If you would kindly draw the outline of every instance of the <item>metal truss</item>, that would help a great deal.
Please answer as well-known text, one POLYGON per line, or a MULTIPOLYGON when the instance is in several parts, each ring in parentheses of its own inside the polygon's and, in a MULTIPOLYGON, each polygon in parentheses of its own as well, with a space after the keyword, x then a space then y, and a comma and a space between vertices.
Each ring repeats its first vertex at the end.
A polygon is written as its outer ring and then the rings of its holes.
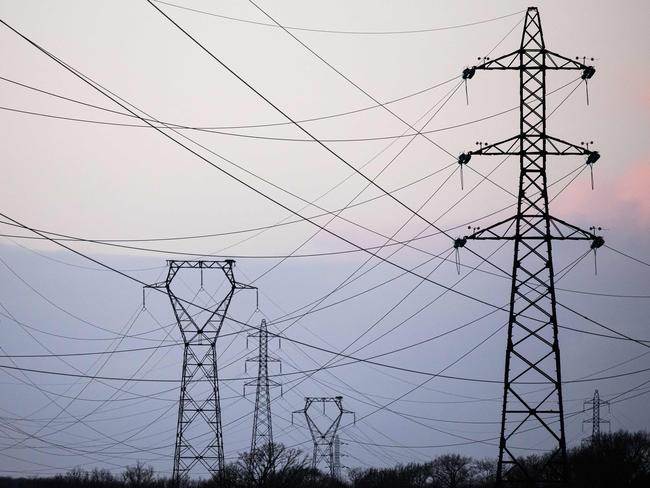
POLYGON ((581 229, 550 215, 546 169, 547 156, 584 155, 588 165, 593 165, 600 157, 599 153, 546 134, 546 73, 550 70, 580 70, 585 81, 595 74, 594 68, 549 51, 545 47, 538 8, 531 7, 527 10, 521 44, 518 50, 463 71, 463 79, 471 79, 477 70, 517 70, 520 77, 520 134, 460 155, 458 162, 461 166, 469 163, 473 155, 518 155, 520 166, 517 211, 516 215, 455 241, 456 249, 465 246, 468 240, 514 240, 514 249, 505 366, 503 398, 497 474, 497 486, 524 482, 528 486, 564 486, 567 480, 566 444, 562 392, 561 369, 552 248, 553 240, 588 240, 594 250, 605 244, 603 238, 581 229), (523 461, 530 451, 524 449, 535 429, 551 439, 552 447, 541 466, 532 468, 523 461), (550 388, 530 388, 530 382, 541 383, 550 388))
POLYGON ((340 443, 337 444, 338 435, 337 435, 342 417, 346 414, 353 414, 356 422, 356 415, 351 411, 344 409, 342 404, 343 396, 338 396, 334 397, 305 397, 305 408, 292 412, 292 423, 293 421, 293 415, 297 413, 303 414, 311 435, 313 442, 312 468, 317 469, 319 465, 324 464, 327 468, 331 477, 336 479, 340 478, 340 443), (310 414, 310 407, 317 403, 322 404, 323 411, 323 415, 326 415, 326 404, 334 404, 337 409, 336 414, 333 418, 328 428, 324 431, 320 429, 310 414))
POLYGON ((611 426, 610 420, 602 419, 600 413, 600 407, 603 406, 610 408, 610 402, 601 400, 600 398, 598 389, 595 389, 592 400, 585 401, 583 405, 583 410, 590 406, 592 411, 592 418, 584 420, 583 424, 592 423, 592 434, 591 438, 594 439, 600 435, 600 424, 607 424, 611 426))
POLYGON ((269 379, 268 363, 271 362, 279 363, 279 359, 269 356, 268 349, 269 335, 266 320, 262 319, 258 332, 248 335, 248 338, 255 338, 258 342, 258 355, 246 359, 247 362, 256 362, 258 365, 258 370, 257 379, 244 384, 244 393, 247 387, 256 387, 256 394, 253 427, 250 450, 251 454, 258 449, 265 449, 267 457, 269 462, 273 462, 273 451, 274 445, 273 441, 271 407, 270 389, 273 387, 281 387, 281 384, 273 380, 269 379))
POLYGON ((341 460, 342 455, 341 452, 341 445, 342 443, 338 434, 334 437, 333 452, 333 472, 332 476, 337 480, 341 480, 341 467, 342 469, 341 460))
POLYGON ((192 470, 199 466, 205 468, 210 476, 222 478, 224 470, 224 456, 218 376, 216 344, 234 293, 239 289, 251 289, 252 287, 236 282, 233 271, 234 260, 216 261, 184 261, 168 260, 168 272, 166 280, 146 287, 164 290, 170 300, 184 344, 183 363, 173 470, 173 479, 176 485, 189 478, 192 470), (199 270, 202 284, 204 271, 218 270, 224 273, 229 285, 224 297, 212 307, 206 308, 177 296, 171 284, 182 269, 199 270))

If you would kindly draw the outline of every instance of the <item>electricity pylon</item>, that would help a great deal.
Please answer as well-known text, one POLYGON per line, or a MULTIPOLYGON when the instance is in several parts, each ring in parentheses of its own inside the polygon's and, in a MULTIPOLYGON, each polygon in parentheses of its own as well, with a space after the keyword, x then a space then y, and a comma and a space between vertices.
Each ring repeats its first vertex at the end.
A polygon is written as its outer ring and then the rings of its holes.
POLYGON ((294 414, 299 413, 303 414, 312 438, 313 444, 312 468, 315 469, 324 462, 332 478, 340 478, 340 450, 338 457, 338 462, 336 462, 335 449, 335 442, 340 424, 342 418, 344 414, 351 414, 355 415, 354 412, 344 409, 342 404, 343 396, 337 396, 335 397, 305 397, 305 408, 292 412, 292 423, 294 414), (309 413, 310 407, 316 403, 322 403, 323 407, 323 415, 326 415, 326 404, 334 404, 337 410, 328 428, 324 431, 320 429, 315 421, 309 413))
POLYGON ((266 320, 262 319, 258 332, 248 335, 248 338, 256 338, 258 341, 258 355, 246 359, 247 362, 256 362, 258 365, 258 370, 257 379, 245 383, 244 388, 254 386, 256 387, 256 395, 253 426, 250 451, 252 455, 259 448, 265 449, 268 463, 273 461, 273 441, 271 408, 270 387, 281 387, 280 383, 273 380, 269 379, 268 366, 268 362, 275 362, 279 363, 279 359, 269 356, 268 351, 268 332, 266 320))
POLYGON ((209 475, 219 479, 223 477, 225 467, 218 376, 216 344, 234 293, 238 289, 252 289, 253 287, 236 282, 233 271, 234 260, 216 261, 184 261, 168 260, 168 273, 165 281, 147 286, 163 290, 169 297, 184 344, 182 374, 173 470, 173 480, 176 485, 189 478, 191 472, 198 464, 206 469, 209 475), (199 270, 201 274, 201 290, 203 286, 203 270, 219 270, 225 274, 228 286, 225 296, 209 309, 177 295, 172 284, 180 270, 199 270))
POLYGON ((470 240, 514 240, 514 256, 512 274, 497 477, 497 486, 523 479, 533 486, 564 485, 567 479, 566 448, 561 376, 561 370, 552 251, 552 240, 589 240, 594 250, 605 244, 603 238, 551 216, 547 187, 546 160, 548 155, 587 155, 586 163, 591 167, 600 158, 599 153, 546 134, 546 73, 558 70, 579 70, 585 83, 595 72, 595 68, 546 50, 538 8, 527 9, 520 48, 513 52, 465 69, 462 75, 463 79, 471 79, 477 70, 512 70, 520 72, 520 133, 495 144, 483 145, 477 150, 461 154, 458 161, 461 166, 469 163, 472 155, 518 155, 520 168, 517 211, 516 215, 455 241, 455 248, 463 247, 470 240), (527 433, 538 428, 551 438, 553 445, 544 465, 534 473, 524 463, 527 433))
POLYGON ((610 420, 601 419, 600 412, 600 406, 609 406, 610 405, 608 401, 604 401, 600 399, 598 390, 596 389, 593 396, 592 400, 588 400, 584 402, 583 409, 591 405, 592 414, 592 418, 584 420, 582 424, 588 423, 592 423, 592 440, 593 440, 600 435, 600 424, 610 424, 610 420))
POLYGON ((333 477, 338 480, 342 479, 341 478, 341 442, 338 434, 334 437, 333 456, 333 477))

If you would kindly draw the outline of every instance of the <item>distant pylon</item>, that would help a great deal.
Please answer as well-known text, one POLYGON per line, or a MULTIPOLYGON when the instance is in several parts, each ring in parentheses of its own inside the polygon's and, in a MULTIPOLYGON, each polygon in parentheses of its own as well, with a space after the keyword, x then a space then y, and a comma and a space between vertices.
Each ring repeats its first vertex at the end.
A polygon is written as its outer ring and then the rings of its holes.
POLYGON ((273 458, 273 440, 271 406, 270 387, 281 387, 280 383, 273 380, 269 379, 268 362, 279 362, 279 359, 269 356, 268 351, 268 332, 266 320, 262 319, 260 326, 258 331, 248 335, 248 338, 256 338, 258 341, 258 352, 257 356, 247 358, 247 362, 256 362, 258 366, 257 379, 245 383, 244 388, 252 386, 256 386, 256 394, 253 427, 250 452, 253 453, 256 449, 261 448, 267 449, 268 462, 272 462, 273 458))
POLYGON ((466 80, 471 79, 477 70, 513 70, 519 73, 520 122, 518 134, 495 144, 480 143, 477 150, 461 154, 458 160, 459 166, 467 165, 473 155, 517 156, 519 160, 518 202, 516 215, 455 241, 456 249, 464 247, 468 240, 513 240, 514 248, 505 366, 503 398, 497 474, 497 485, 526 482, 531 486, 565 485, 568 479, 555 283, 552 250, 552 240, 589 240, 594 250, 605 244, 603 238, 550 216, 546 166, 547 155, 586 155, 586 164, 590 167, 600 158, 598 152, 546 135, 546 77, 549 72, 560 70, 578 70, 585 82, 593 76, 595 68, 546 50, 539 13, 536 7, 529 7, 526 13, 520 49, 495 59, 481 58, 484 63, 464 70, 462 76, 466 80), (539 429, 541 435, 549 435, 551 444, 544 466, 533 472, 524 461, 530 451, 526 450, 532 441, 530 437, 539 429))
POLYGON ((600 409, 601 406, 605 406, 609 407, 610 405, 609 401, 604 401, 600 399, 598 389, 596 389, 593 396, 592 400, 588 400, 584 402, 583 408, 591 406, 592 414, 592 418, 584 420, 583 424, 587 423, 592 423, 592 439, 594 439, 600 435, 600 424, 607 424, 611 425, 609 420, 601 418, 600 409))
POLYGON ((219 390, 216 344, 234 293, 238 289, 252 289, 253 287, 236 282, 233 272, 234 260, 216 261, 183 261, 169 260, 168 265, 168 274, 165 281, 147 286, 164 290, 170 299, 183 341, 184 348, 178 419, 173 469, 173 481, 177 487, 182 481, 190 478, 191 471, 198 465, 206 469, 209 476, 221 479, 225 469, 219 390), (225 274, 229 286, 224 296, 212 307, 204 307, 190 300, 179 297, 172 286, 174 279, 181 270, 200 270, 201 284, 200 292, 203 287, 203 272, 209 270, 219 270, 225 274))
POLYGON ((340 443, 338 449, 338 454, 336 454, 335 443, 341 420, 344 414, 353 414, 355 413, 344 409, 342 403, 343 396, 338 396, 334 397, 305 397, 305 408, 292 412, 292 422, 294 413, 299 413, 303 414, 311 435, 313 443, 313 453, 311 465, 313 469, 317 469, 319 465, 325 464, 330 476, 338 479, 340 476, 340 443), (320 429, 315 421, 310 414, 310 407, 316 403, 321 403, 323 407, 323 414, 326 414, 326 404, 334 404, 337 409, 328 428, 324 431, 320 429))
POLYGON ((334 438, 334 442, 333 465, 333 477, 340 480, 341 478, 341 442, 338 433, 334 438))

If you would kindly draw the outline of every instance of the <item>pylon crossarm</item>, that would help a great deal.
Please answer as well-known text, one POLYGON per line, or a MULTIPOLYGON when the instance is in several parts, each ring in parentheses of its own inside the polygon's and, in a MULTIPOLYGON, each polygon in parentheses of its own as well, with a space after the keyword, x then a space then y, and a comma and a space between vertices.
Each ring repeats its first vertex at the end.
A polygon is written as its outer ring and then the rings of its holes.
POLYGON ((223 269, 227 267, 231 267, 234 261, 230 260, 184 260, 180 261, 176 260, 168 260, 168 264, 175 269, 192 269, 203 268, 208 269, 215 268, 219 268, 223 269))
POLYGON ((143 288, 148 289, 161 289, 166 288, 167 284, 167 281, 162 281, 164 282, 160 282, 144 285, 143 288))
POLYGON ((500 56, 496 58, 487 60, 481 64, 473 67, 474 69, 481 70, 520 70, 520 55, 523 50, 519 49, 510 53, 500 56))
POLYGON ((257 387, 257 381, 250 381, 243 384, 243 396, 246 396, 246 388, 249 387, 257 387))
POLYGON ((234 282, 233 284, 235 289, 241 290, 248 289, 256 290, 259 288, 258 287, 242 283, 238 282, 234 282))
POLYGON ((256 310, 259 310, 259 291, 258 287, 250 285, 237 282, 233 280, 232 282, 233 288, 233 293, 240 290, 255 290, 256 294, 256 310))
POLYGON ((246 364, 247 363, 250 362, 259 362, 260 358, 257 354, 256 356, 251 356, 245 359, 246 364))
POLYGON ((551 216, 549 218, 552 227, 557 233, 557 235, 552 235, 551 239, 560 240, 587 240, 592 241, 591 248, 596 249, 604 245, 604 238, 593 233, 580 228, 555 217, 551 216))
POLYGON ((356 424, 356 412, 348 410, 344 410, 343 409, 342 414, 352 414, 353 416, 353 423, 356 424))
POLYGON ((491 144, 486 145, 477 150, 468 152, 471 155, 484 155, 488 156, 497 155, 521 155, 520 143, 521 135, 515 135, 504 140, 491 144))
MULTIPOLYGON (((586 240, 592 242, 592 249, 600 248, 604 243, 604 239, 602 237, 573 225, 555 217, 549 216, 552 233, 549 237, 554 240, 586 240)), ((458 240, 458 247, 464 247, 465 243, 464 240, 516 240, 515 227, 517 216, 513 216, 482 229, 478 229, 477 231, 458 240)), ((544 241, 548 238, 544 235, 540 234, 519 235, 518 240, 544 241)))
POLYGON ((579 70, 586 71, 595 70, 593 66, 589 66, 567 57, 545 49, 546 69, 565 70, 579 70))
POLYGON ((507 155, 518 156, 523 154, 530 155, 584 155, 588 156, 587 164, 593 164, 600 158, 600 154, 596 151, 592 151, 583 146, 574 144, 568 142, 552 136, 536 136, 526 135, 525 139, 522 135, 517 135, 495 143, 486 145, 476 150, 467 152, 462 160, 461 164, 467 164, 473 155, 497 156, 507 155), (525 140, 525 147, 523 153, 520 142, 524 138, 525 140), (543 141, 547 143, 545 148, 543 141))
POLYGON ((589 150, 584 146, 573 144, 555 137, 546 135, 545 137, 547 145, 545 153, 549 155, 585 155, 598 159, 600 156, 598 152, 589 150))
POLYGON ((595 68, 546 49, 535 46, 535 49, 520 49, 493 59, 486 60, 484 63, 471 67, 475 70, 521 70, 521 55, 531 55, 536 57, 543 53, 544 64, 540 67, 551 70, 582 70, 584 74, 587 74, 586 79, 591 78, 595 72, 595 68))
MULTIPOLYGON (((516 216, 512 216, 485 228, 476 230, 473 234, 466 236, 465 239, 470 240, 510 240, 514 239, 514 232, 511 236, 510 233, 512 232, 516 222, 516 216)), ((464 244, 460 247, 464 247, 464 244)))

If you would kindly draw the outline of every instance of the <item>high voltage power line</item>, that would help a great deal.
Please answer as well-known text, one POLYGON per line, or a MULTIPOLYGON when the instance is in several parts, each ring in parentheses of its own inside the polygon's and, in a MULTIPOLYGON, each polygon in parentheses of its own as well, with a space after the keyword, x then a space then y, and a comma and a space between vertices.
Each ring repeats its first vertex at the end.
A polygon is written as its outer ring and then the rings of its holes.
MULTIPOLYGON (((321 29, 296 26, 285 26, 286 29, 299 31, 335 34, 364 35, 389 35, 412 34, 450 30, 473 26, 488 23, 522 14, 525 11, 518 11, 516 12, 507 14, 500 16, 468 23, 446 26, 417 29, 403 30, 375 31, 351 30, 321 29)), ((217 14, 172 3, 159 0, 153 0, 158 3, 180 9, 233 21, 246 23, 268 27, 272 27, 276 28, 281 27, 274 23, 267 23, 255 21, 217 14)))
POLYGON ((337 354, 339 353, 334 353, 337 354))
MULTIPOLYGON (((363 247, 327 229, 327 224, 323 226, 316 224, 312 220, 317 217, 305 217, 301 214, 292 210, 288 207, 269 197, 260 191, 239 179, 235 178, 249 188, 266 198, 274 202, 298 217, 294 222, 305 221, 312 223, 318 228, 317 232, 325 231, 331 235, 341 239, 356 248, 352 251, 343 251, 346 252, 363 252, 369 254, 368 263, 373 257, 380 260, 379 264, 385 263, 395 266, 403 272, 399 276, 411 275, 419 279, 421 283, 427 282, 435 284, 444 288, 442 294, 452 292, 492 308, 491 314, 504 309, 503 307, 481 300, 476 297, 458 291, 454 289, 455 285, 449 286, 439 283, 429 279, 429 275, 423 275, 413 271, 418 269, 418 267, 410 269, 393 262, 388 258, 383 258, 376 253, 371 252, 375 250, 379 251, 394 246, 408 247, 409 244, 417 239, 427 238, 419 235, 412 239, 399 241, 395 239, 397 232, 389 238, 385 236, 388 240, 382 245, 374 247, 363 247)), ((17 435, 21 435, 31 439, 40 439, 44 442, 50 442, 51 446, 65 450, 70 453, 80 453, 85 452, 86 455, 100 453, 106 456, 107 462, 113 466, 118 467, 119 465, 110 461, 111 456, 115 456, 126 455, 139 452, 148 452, 159 457, 158 451, 168 448, 168 445, 154 448, 144 449, 134 446, 129 447, 127 443, 136 433, 124 439, 121 434, 115 436, 106 434, 96 429, 96 433, 109 440, 109 444, 103 444, 103 446, 108 446, 95 451, 85 443, 83 448, 68 448, 63 444, 47 441, 36 433, 30 433, 21 429, 15 431, 17 435), (131 451, 121 450, 118 451, 112 450, 117 444, 121 444, 131 451), (109 445, 111 441, 113 444, 109 445)), ((297 386, 308 375, 313 372, 317 372, 323 370, 328 372, 334 367, 344 366, 348 364, 365 363, 374 366, 414 373, 436 376, 435 373, 406 368, 394 368, 390 365, 379 363, 367 358, 360 358, 353 356, 361 349, 370 345, 375 341, 369 342, 349 355, 344 354, 347 348, 340 351, 334 350, 334 347, 326 348, 322 348, 306 342, 293 339, 287 337, 282 334, 275 334, 276 336, 285 338, 297 347, 308 347, 332 355, 334 359, 338 358, 336 363, 330 366, 309 370, 303 369, 276 376, 298 376, 298 378, 291 380, 297 386), (347 362, 341 362, 345 359, 349 359, 347 362)), ((125 277, 135 281, 139 281, 123 271, 115 269, 100 261, 63 244, 63 242, 69 241, 74 242, 89 242, 90 240, 81 239, 32 228, 17 221, 5 216, 7 220, 2 223, 13 225, 28 231, 36 233, 36 238, 46 240, 67 249, 81 257, 89 260, 109 271, 116 272, 125 277)), ((81 355, 106 356, 110 358, 116 353, 137 352, 147 350, 156 352, 162 348, 169 348, 177 344, 176 342, 166 344, 162 341, 156 346, 141 348, 129 348, 119 349, 115 348, 111 351, 79 353, 59 354, 52 352, 47 355, 14 355, 6 353, 0 356, 12 360, 21 357, 49 357, 61 359, 63 358, 81 355)), ((566 329, 588 334, 610 338, 615 338, 636 343, 648 348, 648 341, 636 339, 618 331, 584 315, 570 307, 564 306, 570 312, 576 314, 595 325, 605 329, 615 335, 602 334, 581 330, 570 327, 565 327, 566 329)), ((301 318, 308 314, 314 313, 323 302, 318 300, 291 312, 283 312, 285 315, 279 319, 271 322, 275 325, 290 321, 294 323, 301 318), (304 310, 312 306, 312 309, 303 314, 297 315, 298 311, 304 310), (317 306, 313 307, 314 303, 317 306)), ((128 107, 116 100, 116 96, 111 97, 103 87, 99 88, 97 84, 80 73, 67 65, 20 34, 20 35, 54 60, 59 63, 81 79, 124 108, 125 110, 130 111, 128 107)), ((371 185, 375 186, 383 192, 383 196, 388 196, 407 209, 412 213, 410 219, 417 217, 421 219, 437 229, 433 223, 421 217, 419 213, 422 209, 414 210, 405 205, 392 194, 396 191, 394 190, 390 192, 384 190, 376 184, 374 180, 367 177, 360 171, 355 172, 368 181, 367 189, 371 185)), ((176 129, 183 129, 180 127, 166 124, 158 121, 147 115, 147 118, 139 116, 136 112, 131 112, 130 116, 138 119, 148 124, 147 126, 158 130, 173 127, 176 129)), ((117 380, 129 382, 139 382, 138 378, 134 376, 127 378, 110 377, 97 374, 77 375, 69 374, 80 379, 85 378, 101 381, 117 380)), ((417 448, 429 448, 437 446, 408 446, 395 444, 390 446, 377 443, 367 442, 353 438, 348 439, 348 441, 374 448, 391 447, 410 449, 417 448)), ((58 423, 59 415, 63 415, 63 412, 72 418, 71 425, 78 423, 86 424, 85 420, 89 415, 76 417, 71 415, 67 408, 62 408, 57 416, 46 420, 46 425, 50 425, 50 423, 58 423)), ((618 401, 634 398, 635 395, 642 395, 648 392, 641 389, 647 384, 647 381, 630 390, 625 391, 618 396, 618 401)), ((228 317, 224 314, 219 318, 231 320, 234 324, 238 324, 242 327, 241 331, 232 333, 233 340, 240 334, 248 329, 261 330, 258 328, 249 324, 250 320, 242 321, 237 320, 232 317, 228 317)), ((489 261, 490 257, 485 259, 477 255, 480 260, 479 264, 474 267, 463 264, 463 267, 471 270, 470 273, 477 269, 480 272, 487 272, 495 276, 500 276, 502 274, 478 269, 484 263, 492 265, 502 273, 503 271, 489 261)), ((424 420, 433 421, 439 421, 442 419, 434 419, 421 416, 409 415, 384 407, 380 409, 392 412, 417 423, 424 420)), ((631 372, 608 375, 590 379, 589 381, 603 380, 609 378, 614 378, 641 373, 648 370, 638 370, 631 372)), ((216 167, 216 169, 223 170, 217 167, 210 161, 176 139, 161 131, 163 134, 190 151, 209 164, 216 167)), ((440 445, 436 447, 441 447, 459 445, 466 445, 469 443, 489 443, 495 439, 469 439, 461 443, 440 445)), ((9 370, 23 373, 28 372, 33 372, 55 374, 60 373, 49 371, 23 368, 15 366, 9 370)), ((404 121, 414 132, 397 136, 397 138, 421 136, 427 132, 421 130, 418 131, 410 124, 404 121)), ((332 212, 323 213, 322 216, 331 215, 332 219, 336 218, 338 213, 362 202, 356 203, 353 200, 350 205, 346 206, 339 210, 332 212)), ((156 419, 160 419, 170 411, 168 409, 155 419, 144 427, 133 429, 142 432, 155 423, 156 419)), ((437 266, 449 261, 449 256, 443 257, 443 253, 436 255, 429 254, 441 261, 437 266)), ((115 335, 115 339, 123 340, 127 338, 137 338, 137 336, 129 334, 129 329, 125 334, 119 335, 115 335)), ((305 121, 294 121, 290 118, 290 122, 279 123, 278 125, 287 125, 291 124, 298 125, 305 121)), ((76 395, 65 395, 72 401, 78 400, 82 398, 80 393, 76 395)), ((233 425, 239 424, 240 426, 242 421, 250 413, 240 417, 234 421, 233 425)), ((294 250, 291 254, 283 256, 273 256, 277 258, 285 259, 289 257, 297 256, 294 250)), ((169 338, 169 331, 160 324, 159 328, 150 330, 153 332, 157 330, 164 330, 169 338)), ((568 273, 586 254, 573 262, 568 269, 568 273)), ((448 376, 449 378, 466 381, 474 381, 468 378, 448 376)), ((448 230, 438 229, 437 235, 442 234, 448 236, 448 230)), ((479 174, 484 180, 496 185, 490 178, 479 174)), ((382 453, 378 451, 371 453, 381 460, 382 453)), ((326 140, 313 138, 313 142, 322 144, 326 140)), ((571 173, 575 177, 568 182, 565 188, 581 173, 571 173)), ((637 259, 627 254, 619 251, 615 251, 631 259, 637 259)), ((374 357, 379 357, 396 352, 392 350, 374 357)), ((389 333, 401 326, 405 322, 402 322, 386 333, 389 333)), ((368 405, 379 405, 379 403, 373 401, 365 403, 368 405)), ((149 396, 145 395, 139 395, 140 399, 144 401, 149 396)), ((195 305, 194 300, 190 300, 185 303, 188 305, 195 305)), ((28 325, 18 321, 14 318, 11 319, 20 325, 28 325)), ((376 107, 384 107, 385 104, 382 104, 377 101, 376 107)), ((233 378, 233 380, 240 381, 246 380, 246 378, 233 378)), ((98 240, 93 243, 102 244, 109 241, 107 240, 103 242, 98 240)), ((567 290, 579 293, 589 293, 576 290, 567 290)), ((115 393, 123 391, 121 386, 119 389, 115 389, 115 393)), ((574 418, 573 414, 568 414, 565 418, 574 418)), ((395 399, 391 399, 391 405, 395 400, 399 401, 402 397, 395 399)), ((12 317, 11 313, 5 309, 8 317, 12 317)), ((32 382, 32 386, 38 389, 38 385, 32 382)), ((356 293, 345 300, 358 296, 356 293)), ((410 292, 405 295, 404 300, 410 296, 410 292)), ((164 238, 163 240, 173 240, 176 238, 164 238)), ((446 434, 459 437, 457 434, 447 433, 446 434)), ((105 329, 106 332, 115 333, 109 329, 105 329)), ((357 393, 367 398, 365 394, 361 392, 357 393)), ((399 306, 403 302, 399 301, 395 307, 399 306)), ((51 437, 53 433, 48 433, 46 437, 51 437)), ((328 255, 328 253, 317 254, 314 255, 328 255)), ((392 278, 386 282, 390 282, 397 278, 392 278)), ((190 236, 186 238, 195 238, 198 236, 190 236)), ((327 298, 332 294, 328 294, 323 298, 327 298)), ((644 298, 642 295, 634 298, 644 298)), ((394 307, 386 313, 391 313, 394 307)), ((582 380, 578 379, 573 382, 579 382, 582 380)), ((612 294, 611 296, 625 296, 612 294)), ((375 325, 371 325, 368 332, 375 325)), ((156 378, 149 378, 149 380, 156 380, 156 378)), ((14 236, 17 237, 30 237, 28 236, 14 236)), ((348 280, 343 282, 344 287, 348 280)), ((607 294, 601 294, 599 295, 610 296, 607 294)), ((499 187, 503 190, 507 191, 503 187, 499 187)), ((313 205, 313 203, 307 202, 305 203, 313 205)), ((493 383, 501 383, 498 380, 493 383)), ((362 403, 365 401, 356 399, 362 403)), ((93 413, 99 411, 96 408, 93 413)), ((352 433, 347 435, 353 437, 352 433)), ((225 173, 230 176, 234 176, 228 173, 225 173)), ((119 239, 114 242, 121 242, 119 239)), ((340 158, 340 159, 347 164, 348 163, 340 158)), ((184 239, 187 237, 182 237, 179 239, 184 239)), ((641 263, 646 264, 641 259, 641 263)), ((101 403, 99 408, 105 403, 101 403)), ((61 430, 53 432, 55 434, 61 430)), ((571 93, 564 99, 566 100, 571 93)), ((560 307, 565 305, 558 304, 560 307)), ((282 26, 276 23, 278 27, 282 26)), ((121 101, 127 104, 129 102, 121 101)), ((493 381, 484 381, 490 383, 493 381)), ((88 438, 89 442, 93 440, 88 438)), ((338 286, 335 291, 339 290, 338 286)), ((331 150, 330 152, 336 156, 331 150)), ((268 226, 271 228, 276 226, 268 226)), ((328 307, 334 305, 326 305, 328 307)), ((206 307, 198 307, 204 309, 206 307)), ((339 381, 340 379, 333 377, 339 381)), ((426 428, 434 428, 430 426, 426 428)), ((312 135, 305 131, 310 136, 312 135)), ((250 230, 245 231, 250 233, 250 230)), ((355 275, 356 271, 351 276, 355 275)), ((363 337, 364 333, 359 338, 363 337)), ((446 377, 442 375, 439 377, 446 377)), ((300 249, 301 246, 296 249, 300 249)))
MULTIPOLYGON (((326 348, 322 348, 299 341, 290 338, 285 336, 280 336, 287 340, 289 340, 305 346, 314 348, 320 350, 352 359, 355 361, 369 362, 376 365, 388 367, 396 369, 405 369, 402 368, 391 366, 361 358, 356 358, 343 354, 339 352, 327 350, 326 348)), ((606 329, 614 332, 622 338, 626 340, 634 341, 643 345, 647 345, 646 343, 650 342, 650 341, 646 340, 641 340, 628 337, 610 328, 606 329)), ((108 266, 100 262, 81 253, 78 253, 82 256, 104 266, 108 266)), ((255 329, 255 326, 241 322, 241 324, 251 328, 255 329)), ((493 306, 495 310, 500 310, 503 308, 499 306, 493 306)), ((237 320, 229 316, 229 319, 237 323, 237 320)), ((602 326, 603 325, 597 322, 596 321, 596 325, 602 326)), ((142 284, 146 284, 147 283, 139 282, 142 284)), ((125 275, 123 272, 119 274, 125 275)), ((430 373, 422 373, 425 374, 432 374, 430 373)), ((407 371, 413 371, 412 369, 407 371)), ((129 277, 131 279, 135 278, 129 277)))
MULTIPOLYGON (((311 223, 317 227, 353 246, 368 253, 385 262, 406 271, 405 268, 363 248, 355 243, 345 238, 340 236, 318 224, 308 219, 281 203, 266 195, 242 180, 223 169, 217 166, 212 162, 181 142, 173 138, 166 133, 156 128, 162 134, 183 147, 190 152, 223 173, 229 176, 260 195, 270 200, 290 212, 311 223)), ((107 97, 133 114, 139 117, 135 112, 102 89, 96 84, 54 56, 20 33, 3 21, 0 21, 6 26, 35 47, 79 78, 107 97)), ((381 191, 406 208, 411 212, 413 212, 410 208, 402 203, 391 194, 387 192, 381 187, 354 168, 346 161, 339 156, 324 144, 320 143, 324 148, 366 179, 374 186, 378 187, 381 191)), ((429 278, 425 278, 411 271, 409 271, 417 277, 446 288, 445 286, 435 282, 429 278)), ((432 224, 426 219, 414 213, 430 225, 432 224)), ((311 136, 305 129, 298 125, 305 133, 311 136)), ((454 290, 455 293, 467 296, 461 292, 454 290)), ((218 60, 213 54, 206 50, 213 58, 218 60)), ((444 233, 446 233, 434 225, 431 225, 435 228, 444 233)), ((281 110, 274 106, 280 113, 285 114, 281 110)), ((295 124, 297 123, 289 117, 287 118, 295 124)), ((471 297, 473 299, 482 302, 482 300, 471 297)), ((243 79, 239 78, 242 82, 246 83, 243 79)), ((251 89, 255 89, 248 85, 251 89)), ((38 235, 45 237, 41 234, 38 235)), ((124 276, 125 274, 120 272, 124 276)), ((233 72, 236 77, 237 75, 233 72)))

